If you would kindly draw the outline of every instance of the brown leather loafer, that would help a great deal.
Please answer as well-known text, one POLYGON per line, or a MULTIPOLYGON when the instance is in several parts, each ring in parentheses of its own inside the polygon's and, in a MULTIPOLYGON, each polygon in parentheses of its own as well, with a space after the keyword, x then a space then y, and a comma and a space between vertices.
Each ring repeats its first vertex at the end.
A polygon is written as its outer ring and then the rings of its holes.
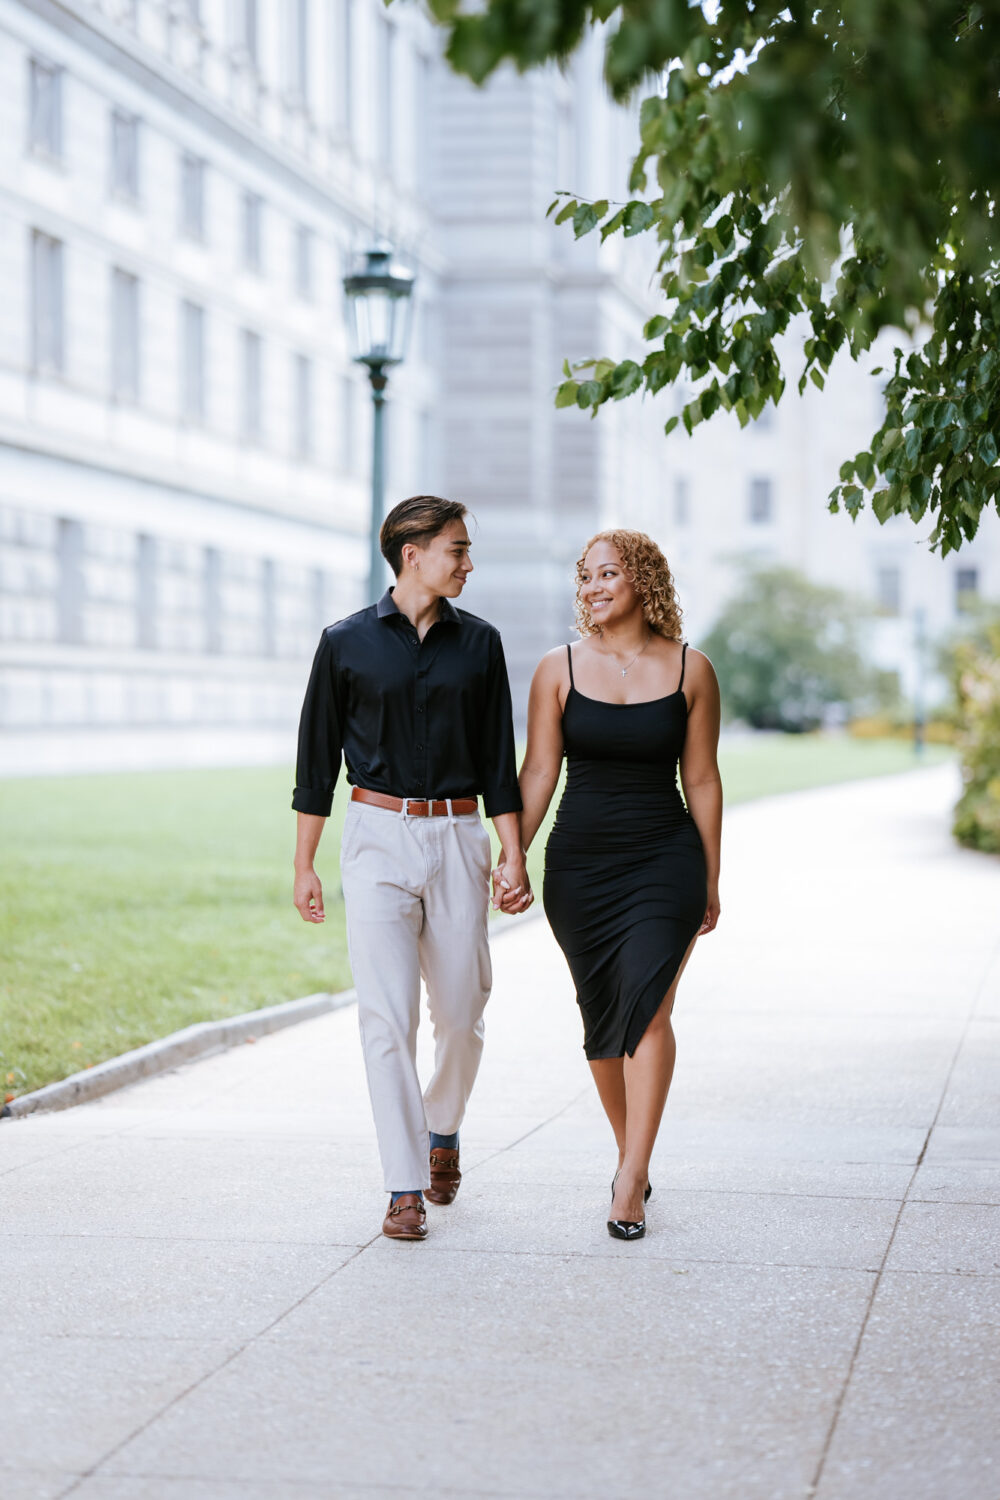
POLYGON ((430 1151, 430 1187, 426 1193, 426 1197, 437 1206, 445 1206, 453 1202, 457 1194, 461 1180, 461 1173, 459 1169, 459 1149, 438 1148, 430 1151))
POLYGON ((413 1240, 423 1240, 427 1237, 426 1210, 419 1194, 415 1193, 404 1193, 395 1202, 391 1202, 383 1223, 383 1233, 386 1237, 413 1240))

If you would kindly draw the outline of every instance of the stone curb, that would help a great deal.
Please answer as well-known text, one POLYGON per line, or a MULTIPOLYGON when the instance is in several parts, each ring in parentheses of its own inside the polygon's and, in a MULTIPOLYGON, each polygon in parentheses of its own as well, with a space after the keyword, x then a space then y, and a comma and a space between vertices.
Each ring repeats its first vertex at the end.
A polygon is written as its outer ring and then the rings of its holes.
MULTIPOLYGON (((253 1011, 226 1020, 198 1023, 17 1098, 0 1108, 0 1120, 26 1117, 31 1114, 65 1109, 81 1104, 214 1052, 356 1003, 356 990, 352 989, 334 994, 323 992, 253 1011)), ((514 923, 489 934, 492 943, 516 928, 514 923)), ((519 917, 518 925, 540 918, 540 907, 519 917)))
POLYGON ((2 1108, 0 1118, 20 1118, 39 1112, 64 1109, 90 1101, 143 1079, 169 1070, 200 1057, 347 1006, 356 1002, 356 991, 352 989, 334 995, 323 992, 267 1007, 225 1020, 198 1023, 17 1098, 2 1108))

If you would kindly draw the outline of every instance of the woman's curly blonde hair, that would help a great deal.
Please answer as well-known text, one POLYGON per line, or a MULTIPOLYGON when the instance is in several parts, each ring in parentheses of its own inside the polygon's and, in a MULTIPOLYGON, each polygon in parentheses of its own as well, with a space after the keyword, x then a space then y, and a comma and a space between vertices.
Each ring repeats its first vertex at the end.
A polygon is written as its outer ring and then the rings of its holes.
POLYGON ((596 542, 604 541, 613 546, 620 556, 625 573, 639 596, 644 618, 652 630, 667 639, 682 640, 682 612, 676 596, 673 580, 666 558, 655 542, 643 532, 615 528, 599 532, 587 541, 576 563, 577 590, 575 604, 576 626, 581 636, 585 637, 599 632, 600 626, 596 625, 581 598, 582 576, 587 555, 596 542))

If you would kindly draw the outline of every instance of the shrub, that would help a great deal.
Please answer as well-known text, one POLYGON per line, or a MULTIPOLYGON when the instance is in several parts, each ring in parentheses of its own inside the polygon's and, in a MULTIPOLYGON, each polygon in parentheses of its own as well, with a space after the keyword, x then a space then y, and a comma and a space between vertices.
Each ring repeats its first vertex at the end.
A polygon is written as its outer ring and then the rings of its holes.
POLYGON ((738 594, 730 601, 701 645, 717 669, 726 717, 744 721, 754 728, 800 732, 820 728, 834 707, 847 711, 854 703, 870 705, 878 690, 874 676, 865 664, 859 650, 860 627, 867 614, 866 608, 840 589, 816 585, 792 567, 763 567, 748 574, 738 594))
POLYGON ((1000 853, 1000 615, 983 621, 975 635, 957 644, 952 652, 952 677, 957 700, 959 725, 956 738, 961 758, 963 792, 956 807, 953 828, 955 836, 962 844, 988 852, 1000 853))

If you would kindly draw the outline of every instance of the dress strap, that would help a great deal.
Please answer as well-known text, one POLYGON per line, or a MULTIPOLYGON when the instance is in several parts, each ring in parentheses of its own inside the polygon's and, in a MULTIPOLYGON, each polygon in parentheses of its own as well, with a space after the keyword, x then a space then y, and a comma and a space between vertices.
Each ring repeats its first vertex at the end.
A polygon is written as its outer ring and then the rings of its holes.
POLYGON ((567 644, 567 653, 571 689, 575 687, 572 662, 571 645, 567 644))
POLYGON ((684 679, 686 664, 686 658, 687 644, 685 641, 682 648, 682 666, 678 688, 679 693, 683 688, 684 679))

